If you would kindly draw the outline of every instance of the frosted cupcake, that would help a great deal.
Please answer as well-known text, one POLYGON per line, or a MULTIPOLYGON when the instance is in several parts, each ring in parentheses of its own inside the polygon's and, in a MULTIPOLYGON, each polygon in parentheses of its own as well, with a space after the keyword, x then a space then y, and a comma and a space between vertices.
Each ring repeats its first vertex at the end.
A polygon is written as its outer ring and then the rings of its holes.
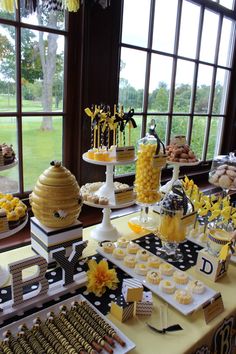
POLYGON ((174 281, 170 280, 161 280, 159 284, 162 291, 168 294, 173 294, 176 288, 174 281))
POLYGON ((159 269, 161 273, 161 274, 165 275, 170 276, 173 274, 175 269, 171 264, 167 263, 162 263, 159 267, 159 269))
POLYGON ((113 253, 113 251, 115 248, 115 247, 114 243, 107 241, 109 242, 103 242, 102 247, 104 251, 104 252, 109 253, 113 253))
POLYGON ((148 272, 148 268, 146 264, 144 263, 136 263, 135 268, 135 272, 136 274, 146 276, 147 272, 148 272))
POLYGON ((150 268, 159 268, 160 264, 162 263, 161 259, 155 256, 149 256, 147 260, 147 266, 150 268))
POLYGON ((112 253, 115 258, 120 260, 123 259, 124 259, 124 258, 126 254, 126 253, 123 249, 119 248, 115 248, 113 251, 113 253, 112 253))
POLYGON ((147 260, 149 256, 149 252, 143 249, 139 249, 137 252, 137 256, 136 254, 138 260, 144 261, 148 261, 147 260))
POLYGON ((129 239, 128 241, 125 237, 120 237, 119 239, 118 237, 117 244, 118 246, 122 248, 126 248, 129 243, 129 239))
POLYGON ((137 252, 140 248, 136 243, 130 242, 127 246, 127 253, 132 254, 136 254, 137 252))
POLYGON ((129 268, 134 268, 136 263, 136 257, 133 255, 128 255, 124 257, 124 265, 128 267, 129 268))
POLYGON ((186 273, 182 271, 176 270, 175 272, 174 270, 173 276, 173 280, 178 284, 187 284, 189 278, 187 274, 186 273))
POLYGON ((195 294, 202 294, 205 290, 205 286, 201 281, 197 280, 192 280, 188 282, 187 288, 188 290, 195 294))
POLYGON ((190 291, 183 289, 179 289, 175 291, 174 297, 178 303, 183 304, 188 304, 192 302, 192 296, 190 291))
POLYGON ((162 279, 161 275, 159 271, 151 270, 147 273, 146 279, 149 283, 157 285, 158 284, 159 284, 162 279))

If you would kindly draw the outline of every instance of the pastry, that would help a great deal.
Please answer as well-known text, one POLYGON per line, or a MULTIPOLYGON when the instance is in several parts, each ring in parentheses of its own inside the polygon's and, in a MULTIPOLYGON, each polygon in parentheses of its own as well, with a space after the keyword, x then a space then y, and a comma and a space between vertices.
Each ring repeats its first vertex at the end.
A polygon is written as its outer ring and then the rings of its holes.
POLYGON ((127 246, 127 253, 132 254, 136 254, 137 252, 140 248, 136 243, 132 242, 130 242, 127 246))
POLYGON ((113 251, 115 248, 115 247, 114 243, 113 243, 109 241, 108 242, 104 242, 102 243, 102 247, 104 251, 104 252, 109 253, 113 253, 113 251))
POLYGON ((113 251, 112 255, 113 253, 113 255, 116 259, 120 259, 120 260, 124 258, 126 254, 126 253, 123 249, 119 248, 115 248, 113 251))
POLYGON ((149 270, 146 276, 146 279, 149 283, 157 285, 158 284, 159 284, 162 279, 161 275, 159 271, 151 270, 149 270))
POLYGON ((122 248, 126 248, 129 243, 129 239, 128 241, 125 237, 120 237, 119 239, 118 237, 117 244, 118 246, 122 248))
POLYGON ((174 281, 170 280, 161 280, 159 284, 162 291, 168 294, 170 294, 174 293, 174 292, 176 288, 174 281))
POLYGON ((99 197, 99 199, 98 203, 101 205, 108 205, 109 203, 109 199, 106 197, 99 197))
POLYGON ((140 249, 137 251, 137 255, 136 255, 138 260, 144 261, 148 261, 147 260, 149 256, 149 252, 144 249, 140 249))
POLYGON ((192 302, 192 296, 190 291, 183 289, 177 289, 175 292, 174 297, 178 303, 183 304, 188 304, 192 302))
POLYGON ((9 229, 12 229, 18 226, 20 223, 19 217, 15 211, 11 211, 7 213, 7 218, 9 226, 9 229))
POLYGON ((159 268, 160 264, 162 263, 161 259, 155 256, 149 256, 147 262, 147 266, 150 268, 159 268))
POLYGON ((205 286, 201 281, 197 280, 192 280, 188 282, 187 288, 188 290, 195 294, 202 294, 205 290, 205 286))
POLYGON ((128 255, 124 257, 124 265, 128 267, 129 268, 134 268, 136 263, 136 257, 133 255, 128 255))
POLYGON ((144 263, 136 263, 135 266, 135 271, 138 275, 142 275, 145 276, 147 274, 148 270, 148 268, 146 264, 144 263))
POLYGON ((185 284, 187 283, 189 278, 187 274, 186 273, 182 271, 176 270, 175 272, 174 270, 173 276, 173 280, 178 284, 185 284))
POLYGON ((162 263, 161 265, 160 263, 159 269, 161 273, 161 274, 165 275, 170 276, 173 274, 175 269, 174 268, 171 264, 167 263, 162 263))

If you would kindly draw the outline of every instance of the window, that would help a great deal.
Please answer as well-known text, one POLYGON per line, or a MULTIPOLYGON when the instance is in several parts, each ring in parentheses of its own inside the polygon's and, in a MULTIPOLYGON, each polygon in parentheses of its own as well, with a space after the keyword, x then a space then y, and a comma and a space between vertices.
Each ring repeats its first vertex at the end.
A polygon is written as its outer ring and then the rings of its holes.
MULTIPOLYGON (((232 70, 232 58, 235 42, 235 9, 234 1, 174 0, 123 0, 123 13, 122 36, 120 46, 119 102, 127 109, 131 106, 135 111, 138 128, 133 133, 134 142, 140 136, 146 133, 148 124, 153 117, 156 121, 158 134, 163 141, 168 144, 172 136, 177 134, 186 135, 187 141, 200 159, 204 162, 210 160, 221 151, 223 129, 227 119, 228 93, 232 70)), ((117 173, 126 173, 124 168, 117 173)))
POLYGON ((18 159, 18 165, 1 173, 1 182, 0 187, 1 191, 21 194, 31 190, 40 174, 49 166, 49 162, 54 159, 62 160, 63 124, 66 114, 64 103, 65 94, 64 89, 64 69, 66 53, 65 48, 68 33, 67 18, 63 11, 50 11, 42 6, 44 2, 40 1, 36 13, 25 9, 25 2, 18 3, 18 9, 11 13, 0 11, 0 143, 12 144, 14 150, 18 159))

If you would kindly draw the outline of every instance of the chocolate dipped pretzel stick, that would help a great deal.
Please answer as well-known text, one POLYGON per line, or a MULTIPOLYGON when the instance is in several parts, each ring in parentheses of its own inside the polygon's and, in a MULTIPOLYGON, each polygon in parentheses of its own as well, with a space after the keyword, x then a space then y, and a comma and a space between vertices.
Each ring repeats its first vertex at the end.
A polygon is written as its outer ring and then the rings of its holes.
POLYGON ((18 339, 17 339, 23 349, 25 353, 26 354, 34 354, 34 352, 28 343, 25 336, 25 332, 23 331, 21 331, 17 333, 18 339))
POLYGON ((87 353, 84 349, 84 348, 80 343, 82 340, 81 336, 82 337, 83 337, 82 333, 78 333, 72 325, 67 321, 65 323, 64 318, 61 313, 59 316, 60 317, 53 316, 53 322, 61 333, 63 334, 70 343, 77 351, 78 353, 83 354, 87 354, 87 353))
POLYGON ((52 316, 49 316, 45 323, 51 331, 56 337, 60 342, 64 348, 69 352, 67 353, 73 354, 77 354, 77 350, 73 347, 67 339, 65 335, 65 334, 58 330, 54 323, 53 324, 54 320, 52 316))
POLYGON ((23 349, 17 340, 12 334, 9 329, 8 331, 4 333, 5 339, 6 337, 9 341, 9 346, 10 348, 14 353, 25 354, 24 350, 23 349))
POLYGON ((72 306, 71 311, 73 311, 74 316, 78 316, 77 315, 81 316, 84 320, 88 322, 90 326, 96 330, 103 338, 105 340, 112 346, 115 346, 115 343, 113 339, 107 335, 106 331, 95 321, 94 320, 84 308, 78 305, 78 303, 77 303, 73 305, 72 306))
POLYGON ((14 354, 12 350, 10 349, 9 344, 9 339, 7 338, 5 338, 1 344, 1 348, 2 348, 4 354, 14 354))
POLYGON ((43 336, 49 343, 57 354, 68 354, 68 353, 63 347, 55 336, 49 329, 46 324, 42 323, 40 319, 38 318, 36 319, 38 325, 39 323, 39 329, 43 336))
POLYGON ((29 344, 35 353, 36 352, 38 354, 45 354, 45 352, 39 341, 37 340, 33 334, 24 323, 23 325, 19 326, 19 329, 25 333, 25 336, 29 344))
POLYGON ((42 346, 47 354, 55 354, 55 350, 53 348, 47 340, 40 331, 39 324, 36 323, 33 327, 32 332, 33 330, 34 335, 38 341, 42 344, 42 346))
POLYGON ((0 354, 4 354, 2 347, 2 344, 0 342, 0 354))
POLYGON ((68 312, 64 314, 64 311, 60 314, 66 316, 66 319, 65 317, 63 318, 62 319, 70 324, 74 325, 79 322, 89 334, 93 336, 94 340, 104 348, 109 354, 113 354, 113 350, 103 338, 96 332, 94 328, 93 328, 80 316, 74 311, 68 311, 68 312))
POLYGON ((113 327, 110 326, 104 319, 100 317, 94 309, 85 301, 84 301, 80 303, 80 307, 81 306, 86 309, 89 314, 90 314, 92 318, 98 322, 100 326, 104 328, 108 335, 115 339, 120 345, 124 347, 126 344, 117 334, 113 327))

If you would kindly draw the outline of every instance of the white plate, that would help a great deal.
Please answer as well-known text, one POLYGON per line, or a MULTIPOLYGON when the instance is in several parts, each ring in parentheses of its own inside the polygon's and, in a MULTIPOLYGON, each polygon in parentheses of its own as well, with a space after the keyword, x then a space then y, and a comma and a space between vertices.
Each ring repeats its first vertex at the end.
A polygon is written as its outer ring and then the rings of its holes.
POLYGON ((16 227, 5 232, 0 232, 0 240, 11 236, 17 233, 26 226, 26 225, 28 221, 28 215, 27 213, 26 218, 21 224, 16 227))
POLYGON ((17 165, 18 164, 18 160, 16 159, 11 163, 6 165, 0 166, 0 171, 3 171, 11 168, 17 165))
POLYGON ((168 161, 167 159, 167 164, 169 165, 178 166, 182 167, 180 166, 195 166, 199 164, 200 164, 201 161, 199 160, 195 162, 182 162, 168 161))
POLYGON ((10 330, 14 336, 19 332, 18 327, 22 324, 26 324, 29 329, 32 329, 33 321, 36 317, 40 317, 41 320, 46 320, 48 312, 52 311, 56 314, 60 313, 59 312, 59 308, 61 305, 65 305, 69 308, 73 301, 85 301, 89 303, 90 307, 92 307, 99 315, 102 318, 112 327, 126 344, 124 348, 116 342, 116 346, 112 349, 114 354, 124 354, 130 351, 135 348, 135 343, 133 342, 122 332, 110 321, 103 315, 88 301, 81 295, 77 295, 73 297, 58 303, 36 313, 21 319, 11 324, 4 327, 0 328, 0 339, 3 339, 3 334, 6 330, 10 330))
MULTIPOLYGON (((145 286, 172 306, 184 315, 188 315, 202 307, 203 304, 215 296, 217 292, 210 288, 205 285, 205 290, 203 294, 193 294, 193 301, 189 304, 186 305, 180 304, 175 300, 173 294, 167 294, 162 291, 159 287, 159 285, 153 285, 146 281, 145 276, 138 275, 132 268, 129 268, 124 265, 123 260, 119 260, 114 258, 112 254, 105 253, 101 246, 96 251, 116 265, 128 274, 133 277, 140 280, 143 284, 145 286)), ((182 285, 176 284, 176 289, 184 289, 187 285, 182 285)), ((172 279, 172 277, 162 275, 163 279, 172 279)), ((189 280, 195 280, 193 277, 189 276, 189 280)), ((149 252, 152 257, 153 253, 149 252)), ((162 262, 166 262, 163 259, 162 262)), ((141 246, 138 247, 142 248, 141 246)), ((178 270, 177 268, 174 269, 178 270)))
POLYGON ((82 156, 83 160, 87 162, 92 164, 104 166, 111 165, 125 165, 134 163, 137 159, 137 158, 132 159, 128 160, 118 161, 117 160, 111 161, 101 161, 90 159, 87 157, 87 153, 84 153, 82 156))

